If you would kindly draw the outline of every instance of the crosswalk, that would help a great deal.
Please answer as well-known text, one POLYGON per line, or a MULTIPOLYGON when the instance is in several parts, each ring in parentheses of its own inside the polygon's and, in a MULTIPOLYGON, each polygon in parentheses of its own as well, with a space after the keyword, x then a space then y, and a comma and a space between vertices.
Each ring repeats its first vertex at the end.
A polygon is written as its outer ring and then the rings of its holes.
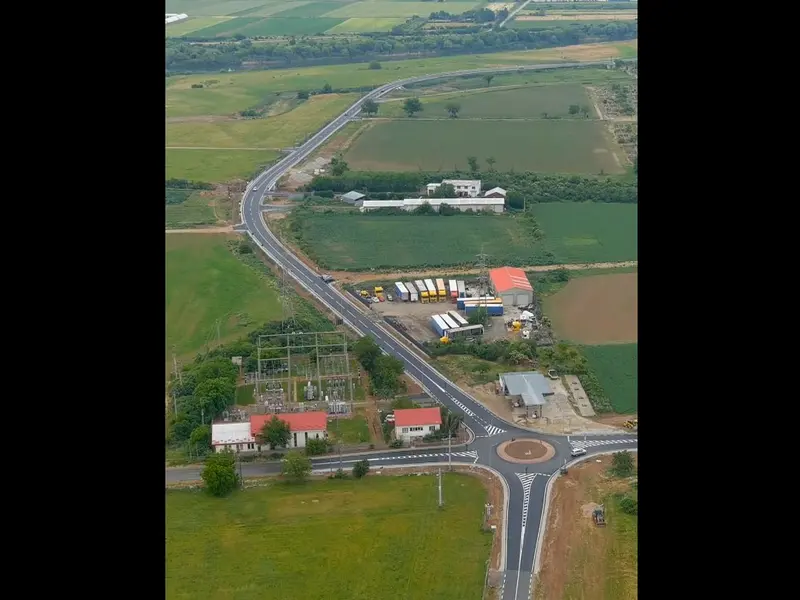
POLYGON ((487 437, 497 435, 503 433, 507 430, 491 425, 485 425, 483 426, 487 433, 487 437))
MULTIPOLYGON (((367 455, 358 458, 339 461, 335 460, 314 463, 314 466, 335 465, 340 463, 354 463, 365 459, 370 462, 377 461, 400 461, 413 459, 434 458, 447 458, 449 453, 433 453, 406 455, 399 455, 375 457, 371 457, 367 455)), ((468 458, 477 459, 479 454, 475 451, 452 452, 452 458, 468 458)))
POLYGON ((549 477, 548 475, 540 473, 523 474, 517 473, 517 476, 522 484, 524 494, 523 501, 522 528, 525 528, 527 521, 528 512, 531 488, 533 482, 537 476, 549 477))
POLYGON ((638 439, 625 439, 605 440, 571 441, 570 443, 573 448, 586 448, 614 444, 620 444, 637 443, 638 439))

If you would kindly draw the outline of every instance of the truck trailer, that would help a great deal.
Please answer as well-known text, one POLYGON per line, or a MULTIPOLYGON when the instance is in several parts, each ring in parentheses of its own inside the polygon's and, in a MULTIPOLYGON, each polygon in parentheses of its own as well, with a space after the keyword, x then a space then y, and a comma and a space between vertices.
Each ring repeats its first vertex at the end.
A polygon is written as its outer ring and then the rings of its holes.
POLYGON ((439 315, 433 315, 431 318, 431 324, 433 329, 439 337, 445 337, 448 331, 447 325, 445 323, 440 317, 439 315))
POLYGON ((425 283, 421 280, 416 280, 415 285, 419 292, 421 302, 428 302, 430 301, 428 292, 425 283))
POLYGON ((419 302, 419 295, 418 291, 412 282, 405 282, 405 286, 409 293, 409 302, 419 302))
POLYGON ((395 282, 394 286, 395 288, 396 296, 403 301, 409 301, 409 292, 405 285, 401 282, 395 282))
POLYGON ((428 292, 429 301, 433 302, 438 301, 438 293, 436 287, 431 279, 425 279, 424 282, 428 292))
POLYGON ((446 301, 447 297, 447 290, 445 286, 444 280, 441 278, 436 279, 436 284, 438 292, 438 301, 446 301))
POLYGON ((462 298, 466 297, 466 290, 465 281, 463 280, 458 280, 457 282, 458 294, 458 298, 462 298))
POLYGON ((459 327, 459 324, 448 315, 448 314, 444 313, 439 315, 446 324, 449 329, 455 329, 459 327))
POLYGON ((474 314, 479 308, 485 307, 489 316, 503 316, 504 312, 504 308, 502 304, 490 304, 486 305, 480 304, 474 305, 467 305, 465 309, 467 316, 474 314))
POLYGON ((484 302, 490 302, 499 300, 501 301, 503 300, 494 296, 482 296, 484 297, 466 298, 457 298, 457 308, 463 311, 465 303, 484 302))
POLYGON ((451 280, 449 282, 449 296, 453 301, 459 297, 458 286, 456 280, 451 280))
POLYGON ((448 315, 461 327, 469 325, 468 321, 457 312, 455 311, 448 311, 448 315))

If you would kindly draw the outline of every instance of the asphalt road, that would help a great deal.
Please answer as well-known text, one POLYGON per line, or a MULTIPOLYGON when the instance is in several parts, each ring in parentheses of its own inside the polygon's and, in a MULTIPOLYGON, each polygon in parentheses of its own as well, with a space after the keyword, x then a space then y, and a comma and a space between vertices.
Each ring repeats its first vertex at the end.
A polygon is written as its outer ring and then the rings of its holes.
MULTIPOLYGON (((571 440, 564 436, 552 436, 536 434, 500 419, 430 366, 421 355, 409 349, 394 332, 368 316, 363 308, 345 294, 321 280, 320 275, 300 261, 267 227, 261 215, 263 197, 289 169, 298 164, 359 113, 362 103, 368 99, 377 99, 404 85, 429 80, 483 73, 549 69, 606 64, 606 62, 531 65, 494 69, 479 69, 422 76, 389 83, 368 93, 285 158, 262 173, 248 185, 241 204, 242 226, 236 230, 245 230, 263 251, 304 288, 340 317, 359 334, 372 336, 384 352, 395 356, 403 362, 407 373, 420 383, 432 397, 444 406, 464 414, 464 422, 477 436, 469 450, 476 453, 476 462, 494 467, 507 479, 510 493, 506 532, 507 538, 503 600, 520 600, 529 596, 547 480, 569 457, 571 444, 587 444, 589 452, 636 447, 636 436, 629 434, 581 437, 571 440), (556 456, 546 463, 531 466, 526 474, 524 467, 502 461, 494 450, 499 443, 513 437, 525 437, 546 440, 556 448, 556 456)), ((415 464, 446 461, 446 455, 431 457, 414 456, 410 453, 368 456, 373 467, 382 462, 386 464, 415 464)), ((242 464, 243 475, 275 473, 277 464, 242 464)), ((167 469, 167 479, 192 475, 196 479, 197 471, 167 469)), ((315 461, 315 468, 338 468, 338 460, 315 461)), ((470 458, 453 456, 462 463, 470 458)))

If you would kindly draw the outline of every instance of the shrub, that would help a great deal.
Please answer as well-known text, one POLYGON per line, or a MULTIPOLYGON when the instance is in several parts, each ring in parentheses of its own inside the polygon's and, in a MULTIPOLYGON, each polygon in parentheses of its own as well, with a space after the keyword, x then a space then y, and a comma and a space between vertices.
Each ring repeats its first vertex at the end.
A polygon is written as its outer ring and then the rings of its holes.
POLYGON ((356 479, 360 479, 364 477, 369 472, 370 468, 368 460, 364 459, 356 462, 353 468, 353 475, 356 479))

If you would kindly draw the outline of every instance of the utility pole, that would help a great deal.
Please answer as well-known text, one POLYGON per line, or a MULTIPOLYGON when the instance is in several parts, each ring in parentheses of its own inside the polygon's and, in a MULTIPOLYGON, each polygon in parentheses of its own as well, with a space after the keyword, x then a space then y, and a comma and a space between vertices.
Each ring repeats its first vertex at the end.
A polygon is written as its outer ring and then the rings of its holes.
POLYGON ((478 274, 479 288, 482 298, 483 296, 484 309, 487 315, 487 326, 490 326, 491 321, 488 317, 488 312, 486 296, 488 295, 489 285, 488 266, 489 260, 489 256, 483 252, 483 244, 482 246, 481 253, 476 256, 476 265, 475 265, 479 272, 478 274))
MULTIPOLYGON (((178 368, 176 357, 173 351, 173 362, 174 374, 178 379, 182 385, 182 376, 178 368)), ((173 385, 173 389, 172 393, 173 397, 174 413, 177 417, 177 404, 175 391, 173 385)))
POLYGON ((438 505, 440 509, 443 505, 442 490, 442 475, 441 468, 439 468, 438 473, 438 505))
MULTIPOLYGON (((339 462, 339 469, 342 470, 342 454, 341 452, 342 444, 340 439, 338 444, 339 462)), ((338 418, 337 420, 337 426, 338 424, 338 418)))
POLYGON ((451 441, 451 436, 452 432, 448 430, 448 470, 452 472, 452 462, 451 441))
POLYGON ((244 484, 242 470, 242 466, 241 457, 239 453, 237 453, 239 472, 240 485, 241 489, 244 489, 244 484))
MULTIPOLYGON (((319 349, 319 334, 317 331, 315 334, 315 356, 316 360, 317 374, 318 392, 319 400, 324 400, 324 397, 322 397, 322 384, 320 364, 319 349)), ((338 418, 337 423, 338 425, 338 418)))

